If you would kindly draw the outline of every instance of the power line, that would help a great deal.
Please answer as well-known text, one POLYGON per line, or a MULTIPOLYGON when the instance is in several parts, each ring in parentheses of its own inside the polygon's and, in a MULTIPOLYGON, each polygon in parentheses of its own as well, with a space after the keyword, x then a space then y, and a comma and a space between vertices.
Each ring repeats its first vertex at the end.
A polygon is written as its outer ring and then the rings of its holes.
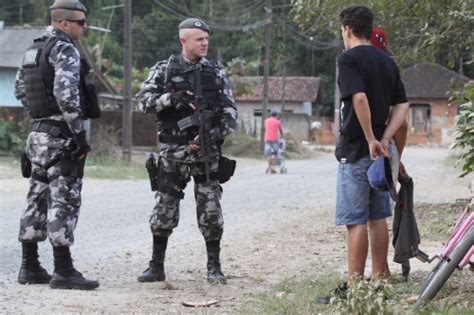
POLYGON ((338 38, 334 38, 332 41, 328 41, 324 42, 317 40, 313 37, 308 37, 302 34, 289 25, 288 24, 287 28, 291 33, 290 38, 303 45, 314 50, 325 50, 334 48, 340 46, 341 42, 338 38))
MULTIPOLYGON (((211 28, 229 32, 241 31, 244 32, 262 27, 266 25, 271 22, 267 17, 265 19, 254 22, 254 23, 242 25, 242 24, 237 25, 221 24, 217 23, 214 21, 207 19, 207 22, 211 28)), ((190 13, 187 16, 176 9, 158 0, 154 0, 156 4, 160 6, 173 14, 182 18, 186 18, 190 16, 199 18, 201 16, 190 13)))

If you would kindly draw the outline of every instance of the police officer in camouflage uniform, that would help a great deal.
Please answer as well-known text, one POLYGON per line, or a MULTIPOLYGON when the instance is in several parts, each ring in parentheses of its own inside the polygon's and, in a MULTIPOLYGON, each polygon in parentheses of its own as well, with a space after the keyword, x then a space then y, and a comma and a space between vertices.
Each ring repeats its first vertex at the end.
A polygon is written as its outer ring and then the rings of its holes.
POLYGON ((153 236, 153 252, 149 267, 138 278, 139 282, 165 281, 164 262, 168 239, 179 220, 179 204, 184 195, 183 190, 192 177, 194 181, 194 193, 196 202, 198 226, 206 242, 208 260, 207 264, 208 272, 207 280, 211 283, 226 283, 226 279, 221 269, 220 260, 220 242, 223 232, 223 218, 220 203, 222 189, 217 178, 221 141, 236 128, 237 111, 227 75, 222 67, 206 58, 210 31, 209 26, 202 20, 192 18, 182 21, 179 25, 179 38, 183 53, 158 62, 152 69, 149 76, 143 83, 138 96, 141 112, 156 112, 159 144, 159 151, 160 187, 156 195, 156 204, 150 218, 151 229, 153 236), (198 139, 197 129, 181 129, 177 122, 198 112, 197 103, 198 96, 202 96, 203 103, 216 113, 211 127, 208 131, 213 144, 210 149, 210 162, 203 163, 199 158, 199 146, 189 142, 198 139))
POLYGON ((79 39, 87 26, 85 17, 86 9, 82 3, 72 0, 56 0, 50 8, 51 25, 45 36, 36 39, 26 52, 22 65, 18 71, 15 86, 15 95, 26 108, 33 120, 32 129, 28 137, 25 152, 32 165, 32 169, 26 207, 21 218, 20 225, 19 240, 22 244, 22 263, 17 282, 24 284, 50 283, 50 288, 91 290, 99 286, 98 281, 85 279, 73 266, 69 248, 74 242, 74 232, 78 219, 81 201, 82 177, 85 157, 90 148, 87 142, 84 127, 84 108, 83 91, 79 83, 84 74, 80 73, 81 63, 78 50, 73 41, 79 39), (48 237, 53 247, 54 261, 54 272, 51 277, 39 263, 37 250, 37 242, 43 241, 48 237))

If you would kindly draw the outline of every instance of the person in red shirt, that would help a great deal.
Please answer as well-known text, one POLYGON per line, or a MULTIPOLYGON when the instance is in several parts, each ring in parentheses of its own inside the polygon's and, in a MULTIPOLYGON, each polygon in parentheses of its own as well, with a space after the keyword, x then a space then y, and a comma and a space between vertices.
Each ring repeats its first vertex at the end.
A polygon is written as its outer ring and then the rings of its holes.
MULTIPOLYGON (((390 56, 393 56, 392 52, 388 48, 388 38, 385 32, 382 28, 373 26, 372 30, 371 39, 371 45, 379 49, 390 56)), ((406 144, 408 133, 408 125, 406 119, 405 120, 398 130, 396 132, 393 137, 398 153, 400 160, 404 148, 406 144)), ((398 177, 399 182, 406 174, 406 170, 403 163, 399 163, 398 177)), ((394 177, 394 181, 398 178, 394 177)))
POLYGON ((277 117, 279 113, 276 111, 272 111, 271 116, 266 119, 264 123, 265 134, 264 135, 265 146, 264 153, 267 158, 268 166, 265 174, 272 174, 276 173, 274 167, 279 146, 278 140, 279 140, 278 132, 280 132, 280 135, 283 136, 283 132, 281 127, 281 123, 277 117))

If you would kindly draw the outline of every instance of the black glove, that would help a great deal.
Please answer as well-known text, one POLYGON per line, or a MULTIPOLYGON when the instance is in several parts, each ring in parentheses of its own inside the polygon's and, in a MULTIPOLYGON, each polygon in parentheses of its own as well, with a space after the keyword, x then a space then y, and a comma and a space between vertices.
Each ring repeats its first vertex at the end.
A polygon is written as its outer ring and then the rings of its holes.
POLYGON ((211 139, 215 142, 219 142, 224 140, 224 137, 220 128, 218 127, 214 127, 216 128, 212 128, 209 132, 211 139))
POLYGON ((172 106, 177 107, 175 108, 179 110, 184 108, 187 107, 193 98, 193 95, 188 94, 188 92, 183 90, 171 93, 170 99, 172 106))
POLYGON ((86 133, 85 131, 81 131, 81 132, 77 134, 73 134, 73 140, 76 146, 76 149, 72 151, 72 157, 75 159, 79 159, 84 158, 84 157, 90 150, 91 149, 86 140, 86 133))

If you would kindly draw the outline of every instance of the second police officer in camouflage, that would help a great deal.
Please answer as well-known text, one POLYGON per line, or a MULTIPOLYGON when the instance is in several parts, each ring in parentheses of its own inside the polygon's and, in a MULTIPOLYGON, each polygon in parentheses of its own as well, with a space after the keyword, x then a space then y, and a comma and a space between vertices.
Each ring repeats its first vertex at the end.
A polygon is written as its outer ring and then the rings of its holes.
MULTIPOLYGON (((18 71, 15 86, 15 95, 22 103, 33 120, 32 129, 28 136, 24 161, 31 160, 31 175, 26 207, 20 222, 19 240, 22 245, 22 263, 17 281, 22 284, 49 283, 51 288, 91 290, 99 286, 98 281, 85 279, 73 266, 69 249, 74 243, 74 231, 77 224, 81 203, 82 178, 85 156, 90 149, 85 138, 84 120, 91 117, 86 115, 89 105, 85 101, 85 68, 81 74, 81 62, 78 50, 73 41, 78 40, 87 26, 85 18, 86 8, 80 2, 72 0, 56 0, 50 8, 51 24, 46 35, 36 39, 26 52, 22 65, 18 71), (53 247, 54 261, 54 272, 52 278, 38 261, 37 242, 43 241, 48 238, 53 247)), ((25 178, 30 175, 24 173, 25 178)))
POLYGON ((160 183, 156 197, 156 204, 150 218, 151 229, 153 236, 153 252, 149 267, 137 280, 141 282, 165 281, 164 262, 168 239, 179 220, 179 204, 184 195, 183 190, 193 176, 194 182, 194 192, 196 204, 198 226, 206 242, 207 254, 208 281, 212 283, 225 283, 226 279, 221 269, 220 260, 220 242, 223 232, 223 219, 220 201, 222 190, 217 175, 221 141, 236 128, 237 111, 226 73, 222 67, 206 58, 210 31, 208 25, 202 20, 192 18, 182 21, 179 25, 179 38, 183 53, 158 62, 151 70, 149 77, 144 81, 138 96, 140 109, 144 112, 156 112, 159 143, 159 155, 160 183), (208 131, 212 142, 211 148, 206 148, 210 156, 205 164, 199 157, 199 145, 192 141, 199 138, 196 128, 179 128, 178 121, 191 116, 197 112, 197 99, 202 96, 202 103, 215 114, 208 131))

